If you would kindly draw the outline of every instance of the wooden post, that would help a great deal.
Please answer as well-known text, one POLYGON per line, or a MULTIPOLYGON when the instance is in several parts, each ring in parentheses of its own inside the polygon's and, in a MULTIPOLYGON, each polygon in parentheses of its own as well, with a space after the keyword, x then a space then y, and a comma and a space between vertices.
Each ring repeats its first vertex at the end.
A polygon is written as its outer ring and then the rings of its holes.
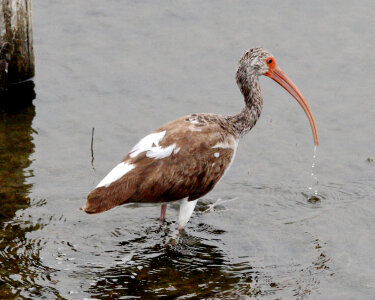
POLYGON ((32 37, 31 0, 0 0, 0 91, 6 91, 9 85, 21 82, 31 78, 34 76, 34 59, 32 37))

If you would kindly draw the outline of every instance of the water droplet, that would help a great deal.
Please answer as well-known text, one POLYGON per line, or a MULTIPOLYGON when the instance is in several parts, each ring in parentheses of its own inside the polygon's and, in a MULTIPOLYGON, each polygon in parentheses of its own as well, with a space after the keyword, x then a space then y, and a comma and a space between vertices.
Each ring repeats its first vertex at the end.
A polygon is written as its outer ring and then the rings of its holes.
POLYGON ((316 173, 317 155, 317 146, 315 146, 314 149, 313 156, 313 160, 311 168, 311 183, 308 188, 309 192, 309 197, 308 202, 312 203, 316 203, 320 201, 320 199, 318 195, 318 182, 319 184, 318 178, 316 173))

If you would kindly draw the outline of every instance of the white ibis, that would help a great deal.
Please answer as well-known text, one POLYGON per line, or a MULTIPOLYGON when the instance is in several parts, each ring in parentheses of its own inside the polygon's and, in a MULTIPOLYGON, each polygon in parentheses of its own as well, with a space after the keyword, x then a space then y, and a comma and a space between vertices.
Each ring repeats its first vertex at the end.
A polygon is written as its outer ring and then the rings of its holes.
POLYGON ((277 65, 273 56, 267 51, 261 48, 254 48, 245 52, 239 61, 236 76, 237 83, 244 97, 245 107, 238 115, 229 116, 207 113, 188 115, 165 124, 153 131, 138 142, 118 165, 107 175, 87 197, 87 201, 81 209, 90 214, 102 212, 126 203, 161 203, 161 209, 160 220, 164 221, 168 202, 180 200, 180 209, 177 229, 182 230, 190 218, 199 198, 211 191, 229 167, 234 158, 239 139, 245 135, 256 123, 261 113, 263 103, 259 83, 259 76, 266 75, 278 83, 292 95, 302 107, 308 117, 312 130, 315 145, 318 145, 318 136, 314 117, 307 102, 297 87, 277 65))

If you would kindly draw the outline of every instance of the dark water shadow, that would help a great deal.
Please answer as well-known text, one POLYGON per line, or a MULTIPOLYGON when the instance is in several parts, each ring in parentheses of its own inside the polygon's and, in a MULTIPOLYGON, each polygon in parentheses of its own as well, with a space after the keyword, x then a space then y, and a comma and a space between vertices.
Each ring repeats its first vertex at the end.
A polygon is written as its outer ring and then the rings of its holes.
POLYGON ((17 89, 1 95, 0 108, 0 195, 2 206, 0 213, 0 221, 3 223, 13 218, 17 210, 28 207, 29 203, 29 199, 27 196, 31 188, 31 184, 26 183, 27 177, 32 176, 32 170, 26 171, 31 163, 30 156, 34 151, 34 147, 32 135, 33 131, 31 124, 35 115, 35 107, 29 102, 32 97, 36 96, 32 85, 32 89, 31 96, 28 92, 28 98, 25 103, 21 96, 25 91, 17 89))
MULTIPOLYGON (((192 235, 185 232, 179 235, 168 230, 169 223, 153 232, 148 231, 146 235, 118 243, 117 264, 111 267, 94 271, 94 277, 90 288, 86 291, 94 297, 101 298, 115 299, 124 295, 135 298, 162 298, 174 299, 183 295, 183 299, 217 297, 236 297, 236 295, 245 295, 252 296, 262 293, 257 289, 252 287, 252 283, 257 280, 258 274, 247 262, 233 264, 226 253, 207 239, 192 235), (155 241, 152 236, 159 237, 159 242, 149 245, 151 241, 155 241)), ((215 232, 220 236, 220 232, 202 225, 200 229, 205 232, 215 232)), ((88 268, 92 271, 92 267, 88 268)))
POLYGON ((9 85, 8 92, 0 94, 0 217, 0 298, 5 299, 26 296, 41 296, 45 294, 42 287, 38 288, 35 282, 37 278, 49 277, 49 270, 39 264, 39 245, 25 238, 27 233, 38 229, 40 227, 17 218, 17 212, 30 206, 29 194, 32 186, 28 178, 33 177, 33 170, 29 168, 32 162, 30 156, 34 151, 33 134, 37 133, 32 127, 32 123, 35 116, 35 108, 32 102, 35 97, 34 84, 31 80, 17 85, 9 85))
MULTIPOLYGON (((6 91, 0 91, 0 110, 12 114, 21 113, 24 109, 30 106, 33 106, 33 101, 36 96, 35 89, 35 85, 33 80, 28 80, 23 82, 15 84, 9 83, 6 91)), ((35 114, 35 109, 32 117, 33 118, 35 114)))

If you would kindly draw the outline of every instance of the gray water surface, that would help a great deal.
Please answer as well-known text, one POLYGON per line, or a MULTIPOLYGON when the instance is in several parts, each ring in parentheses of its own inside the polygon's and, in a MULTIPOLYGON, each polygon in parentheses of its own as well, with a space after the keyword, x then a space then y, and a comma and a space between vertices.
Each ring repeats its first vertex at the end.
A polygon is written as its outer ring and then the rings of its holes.
POLYGON ((375 153, 375 103, 374 99, 375 5, 372 1, 166 1, 52 1, 41 0, 33 2, 34 42, 36 68, 34 105, 24 109, 18 114, 0 113, 0 140, 1 220, 0 227, 0 298, 97 299, 173 298, 184 299, 208 298, 309 299, 375 299, 375 293, 375 153), (124 156, 140 138, 165 122, 190 113, 207 112, 234 114, 242 109, 243 101, 234 79, 237 62, 244 50, 260 45, 273 53, 279 65, 298 86, 308 100, 315 116, 320 137, 315 173, 318 178, 318 201, 308 201, 313 150, 313 140, 306 116, 294 99, 272 80, 261 78, 264 108, 259 122, 240 143, 235 160, 225 177, 212 192, 201 199, 184 233, 180 237, 175 234, 178 204, 168 206, 166 224, 159 223, 160 206, 136 206, 119 207, 98 215, 87 215, 76 209, 84 203, 86 195, 124 156), (94 160, 92 165, 90 145, 94 126, 94 160))

